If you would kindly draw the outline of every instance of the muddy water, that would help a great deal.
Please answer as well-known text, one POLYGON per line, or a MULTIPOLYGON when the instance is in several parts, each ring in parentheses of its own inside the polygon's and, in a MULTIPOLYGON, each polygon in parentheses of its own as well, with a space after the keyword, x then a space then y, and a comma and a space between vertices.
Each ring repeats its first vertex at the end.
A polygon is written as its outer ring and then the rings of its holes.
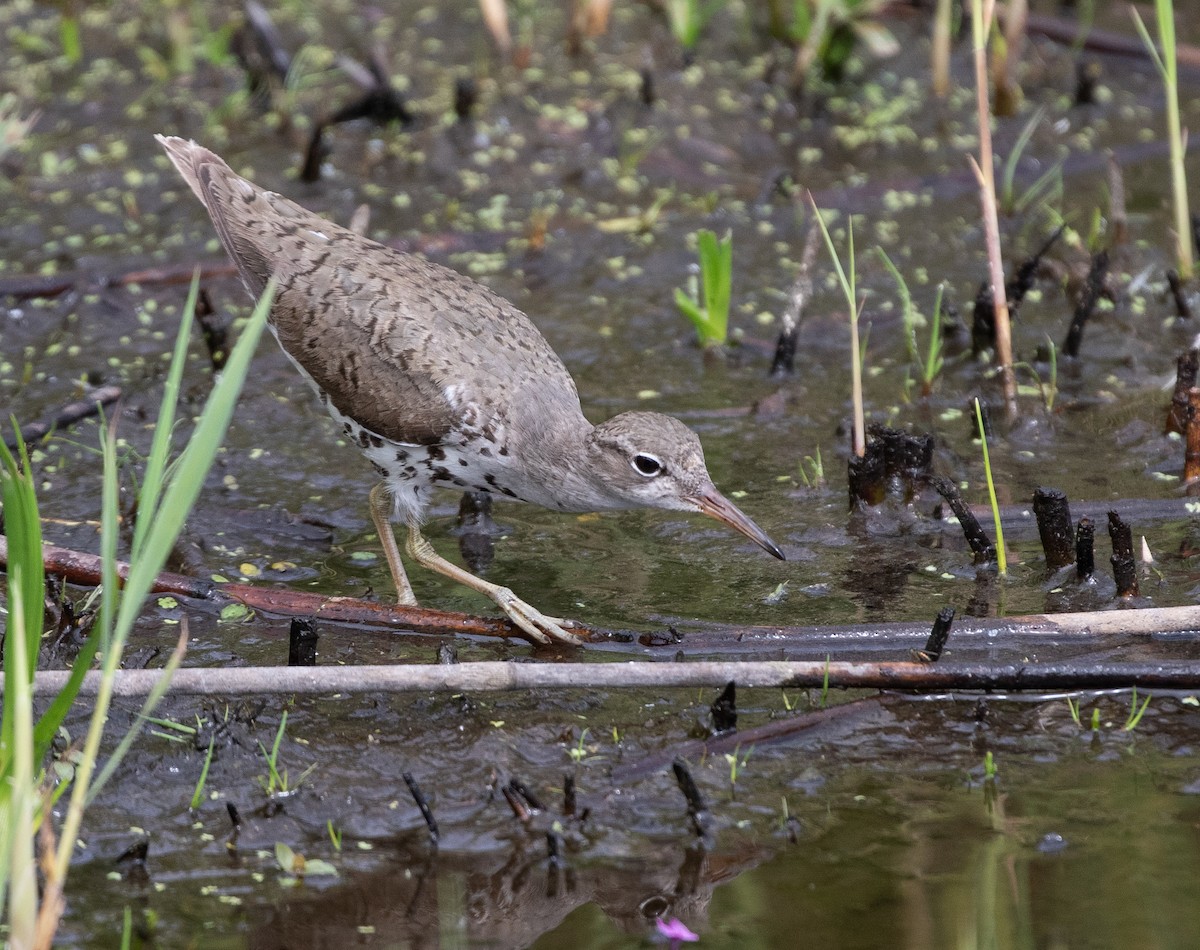
MULTIPOLYGON (((499 65, 473 8, 273 10, 286 44, 304 50, 278 113, 248 102, 237 65, 200 58, 187 77, 171 72, 162 16, 121 3, 83 13, 84 61, 65 63, 52 10, 21 1, 4 7, 3 86, 42 118, 0 177, 0 276, 82 274, 68 294, 5 301, 0 318, 0 402, 23 422, 50 416, 87 380, 121 385, 120 429, 135 459, 146 448, 184 287, 107 285, 104 276, 220 260, 209 223, 149 139, 158 130, 192 136, 223 153, 238 170, 342 222, 366 202, 372 237, 405 242, 483 281, 530 313, 571 369, 594 421, 633 407, 675 412, 701 432, 713 476, 788 552, 782 565, 712 523, 658 512, 583 518, 498 504, 503 535, 488 574, 552 613, 638 630, 703 623, 786 625, 931 618, 941 606, 994 615, 1112 604, 1110 580, 1077 594, 1045 580, 1036 534, 1013 514, 1010 578, 981 583, 957 528, 932 517, 933 500, 847 518, 848 328, 822 248, 793 378, 772 381, 765 373, 810 222, 799 188, 833 214, 840 246, 853 211, 866 334, 868 419, 935 434, 938 469, 962 483, 969 502, 987 499, 967 403, 997 396, 984 366, 956 347, 928 399, 912 390, 896 287, 873 248, 886 249, 928 315, 938 281, 965 318, 986 265, 967 151, 975 147, 972 92, 962 87, 943 105, 927 100, 924 15, 887 20, 904 50, 796 103, 770 78, 770 45, 748 7, 731 4, 686 70, 664 26, 643 6, 618 7, 609 33, 576 60, 564 54, 560 13, 538 10, 531 70, 499 65), (381 42, 419 120, 410 129, 339 126, 316 185, 295 176, 313 116, 352 99, 357 90, 332 64, 338 53, 360 58, 381 42), (734 234, 734 318, 741 340, 722 361, 701 354, 671 299, 689 275, 688 235, 703 226, 734 234), (475 77, 481 100, 470 124, 452 122, 452 81, 475 77), (825 484, 805 485, 803 461, 821 451, 825 484), (641 104, 639 70, 650 62, 657 102, 641 104), (661 199, 646 231, 630 227, 661 199), (795 190, 771 189, 782 171, 795 190)), ((1156 696, 1135 731, 1125 732, 1130 696, 1082 697, 1079 725, 1064 701, 940 699, 863 709, 800 739, 737 750, 691 761, 713 821, 698 841, 664 761, 704 723, 709 695, 667 689, 653 693, 234 701, 170 700, 161 715, 202 730, 146 735, 89 817, 63 934, 67 946, 112 946, 128 905, 144 939, 165 946, 644 945, 658 913, 681 918, 709 944, 791 946, 799 937, 834 946, 1195 945, 1196 708, 1188 696, 1156 696), (289 717, 280 757, 300 791, 268 808, 259 781, 284 708, 289 717), (339 877, 292 882, 275 867, 275 842, 335 864, 339 877), (442 835, 436 851, 400 777, 409 771, 430 796, 442 835), (515 776, 544 804, 526 824, 515 819, 499 788, 515 776), (586 820, 563 815, 563 773, 575 775, 586 820), (211 736, 215 752, 201 807, 188 810, 211 736), (114 860, 144 835, 152 842, 144 870, 114 860), (559 864, 547 860, 547 832, 561 836, 559 864), (227 804, 244 819, 234 839, 227 804), (1000 771, 985 780, 987 751, 1000 771)), ((1196 335, 1165 293, 1169 219, 1161 91, 1145 61, 1091 53, 1103 76, 1095 105, 1072 106, 1076 58, 1065 48, 1035 38, 1025 58, 1025 107, 994 129, 1002 161, 1038 108, 1046 110, 1016 168, 1017 195, 1060 162, 1062 192, 1001 222, 1010 259, 1031 253, 1062 220, 1071 229, 1014 325, 1025 419, 991 444, 1000 500, 1024 506, 1039 484, 1063 488, 1077 505, 1147 501, 1169 513, 1133 523, 1158 559, 1142 576, 1143 606, 1194 603, 1193 519, 1180 509, 1183 446, 1160 434, 1175 357, 1196 335), (1053 408, 1044 405, 1052 367, 1036 354, 1047 337, 1061 344, 1073 305, 1062 287, 1087 267, 1089 233, 1110 240, 1103 148, 1125 168, 1131 241, 1114 251, 1112 297, 1088 324, 1080 362, 1059 359, 1053 408)), ((182 569, 343 595, 388 588, 364 500, 374 477, 267 340, 220 460, 181 547, 182 569)), ((224 622, 202 605, 148 605, 131 662, 152 664, 186 612, 195 665, 283 663, 287 623, 269 618, 224 622)), ((97 424, 86 421, 35 449, 48 539, 95 551, 97 424)), ((326 628, 321 663, 430 662, 430 638, 326 628)), ((818 698, 753 691, 740 697, 743 727, 782 718, 818 698)), ((413 578, 424 604, 487 613, 479 597, 422 572, 413 578)), ((226 321, 248 308, 236 282, 214 276, 205 286, 226 321)), ((212 375, 197 339, 186 379, 188 407, 197 412, 212 375)), ((197 51, 234 13, 224 4, 193 9, 197 51)), ((436 504, 428 535, 453 553, 453 496, 436 504)), ((460 659, 527 658, 526 647, 462 642, 460 659)), ((1187 640, 1145 645, 1145 658, 1195 656, 1187 640)), ((1185 126, 1200 127, 1195 75, 1185 75, 1185 126)), ((955 77, 968 80, 967 48, 958 48, 955 77)), ((1181 39, 1195 43, 1195 18, 1183 16, 1181 39)), ((1131 32, 1110 10, 1100 25, 1131 32)))

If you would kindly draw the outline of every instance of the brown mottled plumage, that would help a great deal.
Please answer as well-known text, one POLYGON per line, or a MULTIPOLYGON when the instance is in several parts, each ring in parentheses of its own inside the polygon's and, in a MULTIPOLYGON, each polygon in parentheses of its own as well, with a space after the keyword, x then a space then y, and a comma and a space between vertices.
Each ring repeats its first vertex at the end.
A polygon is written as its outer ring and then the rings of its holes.
POLYGON ((392 499, 389 505, 378 485, 372 493, 372 510, 402 602, 415 603, 386 516, 388 512, 409 525, 408 552, 419 562, 492 597, 532 640, 577 643, 561 622, 439 557, 418 530, 433 486, 485 491, 567 512, 646 506, 704 512, 740 531, 778 558, 784 556, 768 537, 712 486, 696 434, 677 420, 657 413, 629 412, 594 427, 583 416, 575 384, 561 361, 525 314, 483 286, 456 272, 366 239, 240 177, 215 153, 179 137, 156 137, 208 213, 251 295, 260 295, 273 275, 278 286, 269 321, 283 349, 316 389, 324 405, 377 468, 392 499))

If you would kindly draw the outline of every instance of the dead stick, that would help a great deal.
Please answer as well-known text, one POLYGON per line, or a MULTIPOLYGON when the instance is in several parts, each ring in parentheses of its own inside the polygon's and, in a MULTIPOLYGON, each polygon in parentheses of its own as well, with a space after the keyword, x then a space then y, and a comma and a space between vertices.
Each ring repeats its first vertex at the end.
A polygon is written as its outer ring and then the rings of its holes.
MULTIPOLYGON (((31 423, 21 428, 20 437, 23 442, 28 445, 59 429, 67 427, 80 420, 96 414, 104 408, 120 399, 122 392, 119 386, 107 385, 95 389, 83 398, 72 402, 62 407, 52 421, 31 423)), ((6 438, 6 444, 11 451, 17 446, 15 440, 6 438)))
POLYGON ((126 286, 132 284, 145 284, 165 285, 189 283, 198 269, 202 280, 237 274, 236 267, 227 261, 218 263, 192 264, 138 270, 112 275, 78 272, 50 276, 40 275, 17 275, 0 279, 0 297, 8 296, 20 299, 30 299, 55 297, 72 290, 126 286))
MULTIPOLYGON (((866 688, 910 691, 1100 689, 1124 687, 1186 689, 1200 688, 1200 664, 1189 662, 1084 663, 967 663, 779 661, 665 663, 661 662, 529 664, 489 661, 448 666, 436 665, 183 668, 176 672, 169 687, 175 695, 333 694, 338 693, 402 692, 445 693, 539 689, 712 688, 734 679, 745 688, 821 688, 866 688)), ((163 674, 158 670, 117 670, 113 694, 126 697, 145 696, 163 674)), ((33 689, 40 696, 61 690, 71 672, 57 670, 36 672, 33 689)), ((81 695, 95 695, 100 685, 100 673, 92 670, 83 679, 81 695)))
MULTIPOLYGON (((362 623, 392 629, 499 637, 520 637, 518 630, 508 620, 322 595, 282 588, 237 584, 218 584, 208 580, 162 571, 152 587, 152 593, 166 593, 221 604, 236 601, 254 609, 286 616, 300 616, 333 622, 362 623)), ((47 573, 61 576, 70 583, 95 586, 100 583, 100 560, 98 556, 50 545, 43 544, 43 560, 47 573)), ((7 539, 0 537, 0 564, 7 566, 7 539)), ((118 575, 123 579, 128 576, 128 563, 118 561, 118 575)), ((586 638, 594 632, 580 626, 576 631, 586 638)))
MULTIPOLYGON (((164 572, 157 577, 152 591, 197 599, 218 605, 234 601, 265 612, 285 616, 302 616, 375 628, 496 636, 514 632, 506 620, 392 605, 286 589, 239 584, 219 584, 206 580, 164 572)), ((1200 632, 1200 606, 1190 606, 960 619, 955 633, 957 643, 976 635, 993 644, 998 633, 1013 638, 1033 636, 1150 636, 1162 633, 1200 632)), ((844 644, 856 637, 877 642, 883 637, 893 642, 910 639, 920 645, 928 637, 928 623, 890 622, 865 625, 769 627, 734 627, 714 624, 688 632, 687 645, 748 651, 760 640, 771 649, 778 650, 784 643, 809 644, 826 652, 830 641, 844 644)), ((63 575, 70 583, 99 584, 99 557, 47 544, 42 547, 47 573, 63 575)), ((627 647, 633 639, 630 633, 596 628, 579 628, 586 636, 627 647)), ((0 535, 0 567, 7 564, 7 539, 0 535)), ((680 645, 672 640, 664 648, 674 650, 680 645)), ((124 577, 128 566, 119 564, 119 573, 124 577)))

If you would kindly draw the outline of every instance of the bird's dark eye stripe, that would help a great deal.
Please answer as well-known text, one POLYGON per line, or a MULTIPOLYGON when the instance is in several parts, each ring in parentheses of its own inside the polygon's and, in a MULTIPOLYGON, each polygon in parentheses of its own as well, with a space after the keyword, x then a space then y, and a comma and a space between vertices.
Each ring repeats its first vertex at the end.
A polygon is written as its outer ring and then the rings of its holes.
POLYGON ((641 474, 648 477, 654 476, 660 473, 663 467, 661 462, 655 456, 645 453, 640 453, 635 455, 632 461, 633 467, 641 474))

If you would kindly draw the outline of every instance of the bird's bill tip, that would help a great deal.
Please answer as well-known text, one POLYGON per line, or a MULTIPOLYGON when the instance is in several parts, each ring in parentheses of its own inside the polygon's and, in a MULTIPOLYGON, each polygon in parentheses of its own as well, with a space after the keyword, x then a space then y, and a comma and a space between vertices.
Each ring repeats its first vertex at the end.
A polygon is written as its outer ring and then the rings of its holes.
POLYGON ((784 553, 763 530, 715 488, 712 488, 701 493, 694 499, 700 512, 717 520, 743 534, 773 556, 780 560, 786 560, 784 553))

